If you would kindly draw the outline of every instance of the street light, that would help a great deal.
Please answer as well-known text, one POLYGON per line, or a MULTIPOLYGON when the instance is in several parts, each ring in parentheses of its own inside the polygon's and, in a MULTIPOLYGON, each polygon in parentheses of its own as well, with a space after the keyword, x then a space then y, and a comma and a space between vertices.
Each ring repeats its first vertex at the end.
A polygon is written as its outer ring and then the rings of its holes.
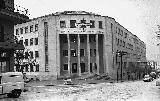
MULTIPOLYGON (((121 76, 120 74, 121 78, 121 82, 122 80, 122 67, 123 61, 122 60, 122 56, 127 54, 127 52, 125 52, 121 50, 122 51, 117 51, 116 53, 121 59, 121 67, 120 65, 121 71, 121 76)), ((118 79, 117 80, 118 82, 118 79)))

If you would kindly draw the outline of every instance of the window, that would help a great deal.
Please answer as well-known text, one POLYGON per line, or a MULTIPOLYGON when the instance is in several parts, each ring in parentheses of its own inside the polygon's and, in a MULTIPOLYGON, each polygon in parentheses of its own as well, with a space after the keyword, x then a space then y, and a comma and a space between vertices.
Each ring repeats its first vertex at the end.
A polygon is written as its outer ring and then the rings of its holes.
POLYGON ((28 52, 25 52, 25 59, 28 59, 29 55, 28 52))
POLYGON ((84 35, 80 35, 80 42, 83 43, 85 42, 85 36, 84 35))
POLYGON ((38 31, 38 24, 36 24, 35 27, 35 31, 38 31))
MULTIPOLYGON (((81 20, 81 23, 85 24, 86 22, 86 20, 81 20)), ((86 28, 86 26, 85 25, 81 25, 81 28, 86 28)))
POLYGON ((21 40, 20 39, 19 44, 23 45, 23 40, 21 40))
POLYGON ((37 64, 36 67, 36 72, 39 72, 39 64, 37 64))
POLYGON ((85 71, 85 63, 80 63, 81 71, 81 73, 84 73, 85 71))
POLYGON ((30 32, 33 32, 33 25, 31 25, 30 28, 30 32))
POLYGON ((39 52, 37 51, 35 51, 35 58, 38 58, 39 56, 39 52))
POLYGON ((94 49, 94 56, 96 56, 96 49, 94 49))
POLYGON ((80 55, 81 57, 85 56, 85 52, 84 49, 80 49, 80 55))
POLYGON ((33 45, 33 38, 31 38, 30 41, 30 45, 33 45))
POLYGON ((33 53, 34 52, 30 51, 30 58, 33 58, 33 53))
POLYGON ((28 39, 25 39, 25 45, 28 46, 28 39))
POLYGON ((125 38, 127 38, 127 33, 125 33, 125 38))
POLYGON ((19 29, 16 29, 16 35, 19 35, 19 29))
POLYGON ((35 45, 38 45, 38 38, 35 38, 35 45))
POLYGON ((34 72, 33 67, 32 63, 31 65, 30 63, 30 72, 34 72))
POLYGON ((70 28, 76 28, 75 23, 76 25, 76 20, 70 20, 70 28))
POLYGON ((20 33, 23 34, 23 28, 20 28, 20 33))
POLYGON ((66 28, 66 26, 65 21, 60 21, 60 28, 66 28))
POLYGON ((25 33, 28 33, 28 27, 25 27, 25 33))
POLYGON ((63 66, 63 70, 68 70, 68 64, 64 64, 63 66))
POLYGON ((63 56, 68 56, 68 50, 63 50, 63 56))
POLYGON ((76 57, 77 56, 76 51, 74 48, 72 51, 71 49, 71 55, 72 57, 76 57))
POLYGON ((99 28, 103 29, 101 28, 103 28, 102 25, 102 21, 98 21, 99 23, 99 28))
POLYGON ((68 43, 67 35, 62 35, 62 38, 61 36, 63 43, 68 43))
POLYGON ((94 20, 90 20, 91 26, 90 24, 90 28, 95 28, 95 21, 94 20))
POLYGON ((70 38, 71 42, 77 42, 77 36, 75 35, 71 35, 71 40, 70 38))
POLYGON ((92 57, 92 49, 90 49, 90 57, 92 57))

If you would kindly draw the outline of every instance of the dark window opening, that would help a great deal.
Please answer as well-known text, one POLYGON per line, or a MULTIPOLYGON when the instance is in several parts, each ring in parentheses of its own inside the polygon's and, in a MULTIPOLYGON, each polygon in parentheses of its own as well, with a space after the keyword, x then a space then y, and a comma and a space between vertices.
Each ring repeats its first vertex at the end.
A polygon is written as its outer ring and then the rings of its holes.
POLYGON ((84 49, 80 49, 80 55, 81 57, 85 56, 85 52, 84 49))
POLYGON ((23 28, 20 28, 20 33, 23 34, 23 28))
POLYGON ((71 50, 71 56, 73 57, 77 57, 77 55, 76 50, 71 50))
POLYGON ((77 36, 75 35, 71 35, 70 38, 71 38, 70 41, 75 43, 76 41, 77 43, 77 36))
POLYGON ((83 43, 85 42, 85 36, 84 35, 80 35, 80 42, 83 43))
POLYGON ((35 31, 38 31, 38 24, 36 24, 35 27, 35 31))
POLYGON ((30 32, 33 32, 33 25, 31 25, 30 28, 30 32))
POLYGON ((39 72, 39 64, 37 64, 36 67, 36 72, 39 72))
POLYGON ((25 27, 25 33, 28 33, 28 27, 25 27))
POLYGON ((64 64, 63 66, 63 70, 68 70, 68 64, 64 64))
POLYGON ((37 51, 35 51, 35 58, 38 58, 39 56, 39 52, 37 51))
MULTIPOLYGON (((81 24, 85 24, 86 22, 86 20, 81 20, 81 24)), ((85 25, 81 25, 80 29, 81 28, 86 28, 86 26, 85 25)))
POLYGON ((32 63, 31 65, 30 63, 30 72, 34 72, 33 67, 32 63))
POLYGON ((92 49, 90 49, 90 57, 92 57, 92 49))
POLYGON ((94 56, 96 56, 96 49, 94 49, 94 56))
POLYGON ((95 28, 95 21, 94 20, 90 20, 91 26, 90 24, 90 28, 95 28))
POLYGON ((99 23, 99 28, 103 29, 101 28, 103 28, 102 23, 102 21, 98 21, 99 23))
POLYGON ((90 72, 93 73, 92 63, 90 63, 90 72))
POLYGON ((63 56, 68 56, 68 50, 63 50, 63 56))
POLYGON ((25 39, 25 45, 28 46, 28 39, 25 39))
POLYGON ((81 71, 81 73, 84 73, 85 71, 85 63, 80 63, 81 71))
POLYGON ((25 52, 25 59, 28 59, 29 55, 29 53, 27 52, 25 52))
POLYGON ((60 21, 60 28, 66 28, 66 24, 65 21, 60 21))
POLYGON ((30 58, 34 59, 33 58, 33 53, 34 52, 30 51, 30 58))
POLYGON ((67 35, 62 35, 62 38, 61 36, 63 43, 68 43, 67 35))
POLYGON ((77 73, 77 63, 72 63, 72 73, 77 73))
POLYGON ((35 38, 35 45, 38 45, 38 38, 35 38))
POLYGON ((19 29, 16 29, 16 35, 19 35, 19 29))
POLYGON ((31 38, 30 41, 30 45, 33 45, 33 38, 31 38))
POLYGON ((76 20, 70 20, 70 28, 76 28, 76 24, 75 26, 76 23, 76 20))

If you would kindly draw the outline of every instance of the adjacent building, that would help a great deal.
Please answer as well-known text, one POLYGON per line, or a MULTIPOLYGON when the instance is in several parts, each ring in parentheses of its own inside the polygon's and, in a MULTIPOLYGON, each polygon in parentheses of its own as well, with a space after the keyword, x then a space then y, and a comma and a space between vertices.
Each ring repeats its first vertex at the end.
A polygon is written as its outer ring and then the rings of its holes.
MULTIPOLYGON (((137 36, 133 34, 117 22, 116 23, 115 19, 107 16, 103 16, 89 12, 81 11, 65 11, 63 12, 59 12, 52 14, 32 19, 25 23, 15 25, 14 29, 15 36, 17 36, 19 40, 25 47, 24 54, 26 57, 23 61, 24 72, 31 75, 44 76, 49 76, 53 78, 67 77, 76 76, 89 75, 94 73, 101 74, 109 74, 115 80, 118 76, 116 75, 121 75, 125 79, 129 73, 127 69, 131 63, 135 64, 138 62, 146 62, 146 46, 144 42, 140 40, 137 36), (122 57, 119 56, 119 52, 126 52, 122 57), (30 63, 28 66, 28 61, 30 63)), ((15 66, 15 72, 17 69, 15 66)))
POLYGON ((14 51, 16 50, 23 49, 25 48, 21 45, 15 43, 14 40, 14 24, 16 24, 28 21, 29 20, 28 16, 24 15, 26 14, 21 14, 20 12, 14 11, 18 9, 16 7, 15 9, 14 0, 0 0, 0 73, 5 72, 15 71, 14 70, 14 51))

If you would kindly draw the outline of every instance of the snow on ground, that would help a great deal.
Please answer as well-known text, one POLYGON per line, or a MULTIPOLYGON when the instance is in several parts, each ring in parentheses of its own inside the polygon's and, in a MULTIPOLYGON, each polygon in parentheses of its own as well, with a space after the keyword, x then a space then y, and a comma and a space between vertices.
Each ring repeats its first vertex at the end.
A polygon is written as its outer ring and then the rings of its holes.
MULTIPOLYGON (((142 94, 144 89, 148 86, 148 83, 144 83, 143 81, 138 81, 134 82, 130 81, 129 82, 115 83, 106 83, 92 84, 74 85, 75 86, 63 85, 55 86, 42 88, 42 87, 37 88, 34 92, 26 92, 27 98, 24 99, 27 101, 124 101, 128 100, 133 97, 138 96, 142 94)), ((24 94, 23 96, 25 96, 24 94)))

